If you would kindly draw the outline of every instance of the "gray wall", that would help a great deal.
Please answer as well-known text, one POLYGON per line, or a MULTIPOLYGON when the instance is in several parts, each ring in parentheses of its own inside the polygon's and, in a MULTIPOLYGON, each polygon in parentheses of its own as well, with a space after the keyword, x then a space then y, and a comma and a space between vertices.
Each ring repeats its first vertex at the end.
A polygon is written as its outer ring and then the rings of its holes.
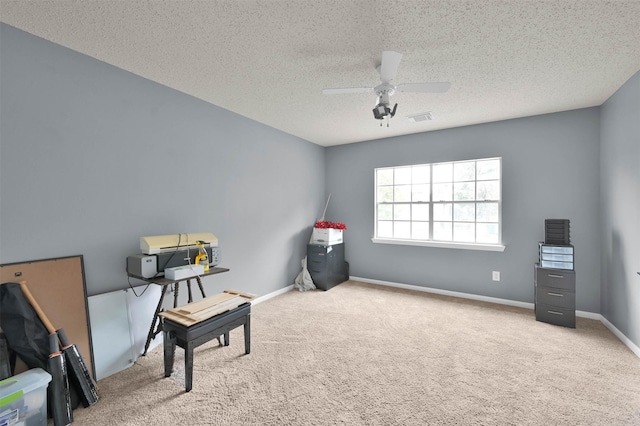
POLYGON ((0 200, 0 264, 83 254, 89 296, 127 287, 125 257, 139 252, 139 236, 212 231, 219 239, 222 252, 222 266, 230 268, 231 272, 205 279, 209 291, 233 288, 265 294, 292 284, 305 253, 312 226, 325 204, 324 148, 302 140, 3 24, 1 24, 0 200))
POLYGON ((327 219, 345 222, 348 228, 345 232, 346 255, 352 276, 434 288, 533 303, 533 265, 537 258, 537 243, 544 239, 544 218, 565 218, 571 220, 571 239, 576 248, 577 309, 592 312, 600 312, 599 228, 599 108, 572 111, 332 147, 327 150, 327 191, 333 193, 327 219), (503 158, 503 242, 506 246, 505 252, 493 252, 379 244, 371 243, 374 227, 374 167, 427 163, 498 156, 503 158), (491 281, 492 270, 501 271, 501 282, 491 281))
POLYGON ((352 275, 528 302, 533 301, 532 268, 545 217, 570 218, 577 255, 577 309, 601 313, 635 343, 640 345, 639 227, 640 208, 639 191, 640 77, 638 73, 601 107, 327 148, 327 150, 0 23, 0 263, 83 254, 89 295, 125 288, 124 257, 138 252, 139 236, 187 232, 214 232, 221 241, 223 265, 232 272, 207 279, 209 289, 234 287, 265 294, 290 284, 298 272, 313 221, 321 214, 327 192, 333 193, 326 219, 346 222, 346 247, 352 275), (373 244, 373 168, 383 166, 468 159, 503 156, 503 240, 507 248, 503 253, 373 244), (491 270, 501 270, 502 282, 491 282, 491 270))
POLYGON ((602 315, 638 346, 640 346, 640 277, 637 273, 640 269, 640 71, 631 78, 611 97, 601 106, 601 187, 602 225, 602 280, 601 305, 602 315))

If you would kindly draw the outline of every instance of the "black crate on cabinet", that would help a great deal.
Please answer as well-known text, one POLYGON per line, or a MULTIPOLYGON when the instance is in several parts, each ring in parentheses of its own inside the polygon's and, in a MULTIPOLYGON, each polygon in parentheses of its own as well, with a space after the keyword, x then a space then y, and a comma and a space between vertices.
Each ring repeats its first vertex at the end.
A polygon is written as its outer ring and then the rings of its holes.
POLYGON ((570 219, 545 219, 545 244, 564 245, 570 245, 570 219))

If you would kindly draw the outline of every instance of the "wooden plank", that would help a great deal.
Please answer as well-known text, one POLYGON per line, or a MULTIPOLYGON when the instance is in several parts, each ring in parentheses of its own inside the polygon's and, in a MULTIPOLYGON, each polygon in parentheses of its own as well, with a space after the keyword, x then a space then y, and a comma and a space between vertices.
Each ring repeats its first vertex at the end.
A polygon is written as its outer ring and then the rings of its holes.
POLYGON ((166 312, 161 312, 159 315, 165 318, 170 319, 175 322, 186 326, 190 326, 198 322, 198 320, 182 316, 174 312, 164 311, 166 312))
POLYGON ((246 299, 236 296, 231 299, 193 314, 192 313, 192 317, 201 320, 207 319, 211 317, 222 313, 239 306, 245 303, 246 299))
POLYGON ((192 314, 215 305, 231 298, 236 297, 235 295, 227 293, 223 293, 213 296, 209 297, 197 302, 193 302, 174 309, 186 314, 192 314))
POLYGON ((225 293, 236 294, 234 295, 239 295, 248 299, 251 300, 257 297, 256 295, 249 293, 236 290, 229 289, 224 291, 225 293))
POLYGON ((189 315, 184 314, 178 311, 172 310, 168 310, 170 311, 165 311, 158 314, 161 316, 165 316, 170 315, 173 317, 181 318, 185 319, 190 320, 193 318, 189 315))
POLYGON ((225 292, 204 299, 200 301, 191 303, 159 313, 159 315, 163 317, 188 327, 231 310, 239 306, 256 297, 255 295, 235 290, 225 290, 225 292))

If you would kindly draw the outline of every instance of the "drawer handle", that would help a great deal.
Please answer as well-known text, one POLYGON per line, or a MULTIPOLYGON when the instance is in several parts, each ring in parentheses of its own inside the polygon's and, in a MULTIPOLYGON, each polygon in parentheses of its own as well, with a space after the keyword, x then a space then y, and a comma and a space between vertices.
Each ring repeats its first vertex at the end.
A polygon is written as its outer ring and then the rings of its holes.
POLYGON ((548 274, 548 277, 557 278, 564 278, 564 276, 562 275, 552 274, 548 274))
POLYGON ((562 297, 565 295, 558 293, 547 292, 547 293, 549 296, 562 297))
POLYGON ((555 311, 548 310, 547 312, 551 314, 563 316, 563 313, 555 311))

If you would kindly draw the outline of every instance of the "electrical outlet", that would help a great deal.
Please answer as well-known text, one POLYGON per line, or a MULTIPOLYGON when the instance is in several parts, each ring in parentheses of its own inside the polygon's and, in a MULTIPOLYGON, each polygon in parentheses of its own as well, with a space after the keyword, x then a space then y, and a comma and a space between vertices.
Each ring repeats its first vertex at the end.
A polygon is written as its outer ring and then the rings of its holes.
POLYGON ((492 280, 495 281, 500 281, 500 272, 498 271, 492 271, 492 280))

